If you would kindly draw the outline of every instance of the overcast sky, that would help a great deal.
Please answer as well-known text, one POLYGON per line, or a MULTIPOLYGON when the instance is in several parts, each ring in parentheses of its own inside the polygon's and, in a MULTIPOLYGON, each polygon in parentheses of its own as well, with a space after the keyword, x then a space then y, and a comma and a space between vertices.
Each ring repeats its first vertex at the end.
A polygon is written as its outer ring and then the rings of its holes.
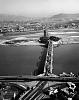
POLYGON ((16 15, 20 14, 18 15, 22 15, 25 16, 23 15, 30 17, 40 17, 47 16, 59 13, 79 13, 79 0, 0 0, 0 13, 14 14, 16 15))

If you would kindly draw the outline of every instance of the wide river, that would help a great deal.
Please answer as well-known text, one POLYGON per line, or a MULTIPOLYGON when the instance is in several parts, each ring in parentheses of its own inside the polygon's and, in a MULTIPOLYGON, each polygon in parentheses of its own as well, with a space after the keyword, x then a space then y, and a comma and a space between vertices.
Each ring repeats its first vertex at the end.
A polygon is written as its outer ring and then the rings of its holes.
MULTIPOLYGON (((46 53, 47 49, 45 47, 37 46, 0 46, 0 75, 34 75, 32 74, 36 75, 42 73, 43 73, 43 69, 46 53)), ((79 70, 79 44, 72 44, 70 45, 62 45, 58 47, 54 48, 54 73, 57 74, 64 72, 68 72, 66 73, 72 72, 77 73, 79 70)))
POLYGON ((44 63, 46 52, 46 48, 39 46, 0 46, 0 75, 28 75, 35 74, 39 74, 39 72, 41 72, 42 74, 44 63), (43 67, 40 69, 42 70, 38 71, 40 67, 39 66, 43 67), (42 52, 45 51, 44 53, 42 52), (43 56, 45 57, 40 57, 43 56))

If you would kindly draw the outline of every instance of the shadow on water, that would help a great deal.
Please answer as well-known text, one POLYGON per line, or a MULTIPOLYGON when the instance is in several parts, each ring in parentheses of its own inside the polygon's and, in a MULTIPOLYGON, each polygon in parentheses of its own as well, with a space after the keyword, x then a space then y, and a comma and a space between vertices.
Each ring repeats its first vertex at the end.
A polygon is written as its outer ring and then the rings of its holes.
POLYGON ((36 66, 38 67, 34 70, 33 75, 37 75, 42 74, 44 70, 45 60, 46 60, 47 48, 48 47, 44 46, 43 45, 41 54, 38 60, 36 66))

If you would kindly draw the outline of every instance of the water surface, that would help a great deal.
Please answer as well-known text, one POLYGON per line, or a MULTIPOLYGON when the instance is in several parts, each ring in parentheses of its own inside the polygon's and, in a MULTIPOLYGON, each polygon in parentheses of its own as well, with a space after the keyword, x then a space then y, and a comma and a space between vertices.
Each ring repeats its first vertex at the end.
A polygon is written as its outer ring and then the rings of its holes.
POLYGON ((58 74, 63 72, 67 72, 67 73, 71 72, 75 73, 79 72, 79 44, 71 44, 69 45, 62 45, 59 47, 54 48, 54 73, 58 74))
POLYGON ((39 63, 39 58, 41 55, 41 53, 43 49, 43 47, 37 46, 0 46, 0 75, 30 75, 34 73, 35 69, 38 69, 37 63, 39 63))
MULTIPOLYGON (((32 74, 36 75, 42 73, 43 73, 43 72, 45 61, 47 50, 45 47, 38 46, 34 46, 30 45, 32 46, 0 46, 0 75, 34 75, 32 74)), ((79 72, 79 44, 71 44, 69 45, 62 45, 58 47, 54 48, 54 72, 55 74, 59 74, 63 72, 69 73, 70 72, 76 73, 79 72)))

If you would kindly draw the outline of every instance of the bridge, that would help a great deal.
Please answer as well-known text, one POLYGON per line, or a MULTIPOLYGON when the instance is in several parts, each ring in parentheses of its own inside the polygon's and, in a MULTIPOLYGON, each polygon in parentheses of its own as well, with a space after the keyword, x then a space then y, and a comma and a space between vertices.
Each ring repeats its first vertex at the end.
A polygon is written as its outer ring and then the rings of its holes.
MULTIPOLYGON (((44 74, 41 75, 43 76, 37 75, 39 76, 0 76, 0 82, 4 83, 9 83, 10 85, 10 82, 13 82, 13 85, 11 86, 15 86, 15 84, 17 89, 18 87, 20 91, 21 91, 23 92, 19 94, 17 98, 17 96, 13 99, 16 100, 42 100, 43 97, 47 95, 43 93, 43 91, 45 88, 54 87, 58 86, 60 84, 62 88, 63 84, 66 88, 66 83, 69 82, 79 83, 79 77, 72 76, 68 75, 70 76, 59 77, 61 76, 54 77, 57 76, 53 74, 54 66, 53 67, 54 63, 54 48, 55 44, 57 46, 59 42, 60 41, 58 37, 55 37, 53 36, 49 38, 48 41, 48 45, 46 57, 44 68, 44 74), (24 85, 20 85, 19 83, 23 83, 27 85, 31 87, 31 86, 27 84, 31 84, 30 83, 32 84, 32 89, 30 88, 28 91, 27 89, 24 85), (37 82, 36 84, 33 82, 37 82), (52 77, 49 76, 53 75, 52 76, 52 77)), ((45 30, 44 39, 46 39, 47 35, 46 37, 46 32, 45 30)), ((73 85, 73 83, 70 84, 73 85)), ((4 85, 8 86, 6 84, 4 85)), ((73 94, 75 94, 74 91, 73 94)), ((3 87, 2 88, 3 90, 3 87)))
POLYGON ((44 67, 44 71, 45 75, 52 74, 53 72, 53 68, 54 70, 53 65, 53 49, 54 45, 53 47, 53 42, 54 41, 50 40, 49 41, 47 52, 46 59, 44 67))

